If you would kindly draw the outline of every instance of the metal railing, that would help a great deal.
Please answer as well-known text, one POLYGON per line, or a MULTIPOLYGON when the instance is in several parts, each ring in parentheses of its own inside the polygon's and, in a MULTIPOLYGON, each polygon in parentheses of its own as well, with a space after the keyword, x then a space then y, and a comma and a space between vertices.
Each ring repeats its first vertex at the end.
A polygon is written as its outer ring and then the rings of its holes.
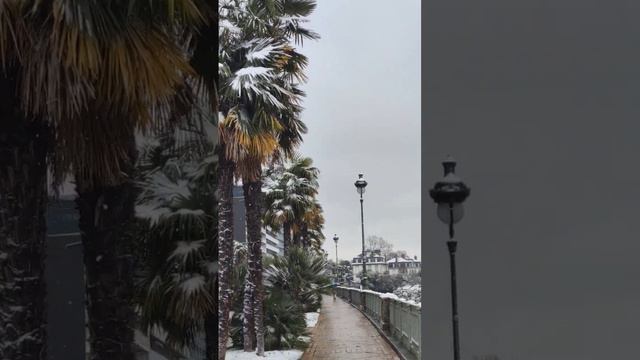
POLYGON ((388 295, 367 290, 361 290, 353 288, 341 287, 336 287, 337 296, 338 296, 356 307, 361 311, 393 341, 396 346, 401 346, 406 351, 421 359, 421 307, 417 305, 400 300, 388 295))
POLYGON ((389 304, 389 317, 390 331, 393 337, 401 342, 403 346, 419 356, 421 349, 421 308, 406 303, 393 300, 389 304))
POLYGON ((365 305, 364 309, 366 314, 371 318, 378 324, 383 324, 383 308, 382 310, 383 299, 379 297, 377 293, 372 292, 368 291, 364 291, 363 293, 365 301, 365 305))

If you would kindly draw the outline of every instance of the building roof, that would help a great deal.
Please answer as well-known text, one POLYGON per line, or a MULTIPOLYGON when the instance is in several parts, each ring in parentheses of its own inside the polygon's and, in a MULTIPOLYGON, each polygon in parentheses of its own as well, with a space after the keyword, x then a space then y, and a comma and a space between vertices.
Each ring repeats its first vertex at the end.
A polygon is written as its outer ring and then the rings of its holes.
POLYGON ((420 262, 420 260, 408 259, 402 258, 396 257, 398 258, 394 258, 387 261, 387 263, 394 263, 396 262, 401 263, 416 262, 420 262))

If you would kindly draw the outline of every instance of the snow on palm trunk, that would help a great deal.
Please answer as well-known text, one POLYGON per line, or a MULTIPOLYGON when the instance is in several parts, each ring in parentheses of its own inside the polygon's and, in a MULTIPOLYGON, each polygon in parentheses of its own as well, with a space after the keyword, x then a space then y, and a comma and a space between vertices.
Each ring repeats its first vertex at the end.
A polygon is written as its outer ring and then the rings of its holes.
POLYGON ((218 306, 218 360, 224 360, 226 352, 229 333, 229 316, 231 296, 230 291, 230 281, 231 271, 233 264, 233 224, 232 201, 232 184, 235 164, 224 156, 224 152, 221 152, 219 160, 219 170, 218 191, 219 195, 218 212, 219 269, 218 274, 219 297, 218 306))
MULTIPOLYGON (((247 182, 243 187, 246 211, 247 237, 248 261, 248 270, 245 277, 243 308, 243 322, 244 350, 248 352, 255 349, 255 325, 254 315, 255 287, 256 258, 255 253, 256 249, 255 228, 255 208, 256 210, 255 196, 252 191, 252 184, 247 182)), ((260 251, 260 233, 258 227, 258 251, 260 251)))
POLYGON ((287 254, 289 250, 289 249, 292 245, 291 232, 291 223, 287 221, 285 221, 283 225, 283 239, 284 247, 283 249, 285 254, 287 254))
POLYGON ((262 266, 261 231, 262 226, 260 206, 260 200, 262 181, 247 182, 244 186, 245 202, 246 209, 249 258, 249 270, 247 274, 248 280, 245 288, 251 288, 251 298, 245 291, 245 305, 250 298, 251 300, 249 310, 245 307, 245 311, 253 314, 253 328, 247 329, 245 326, 245 331, 251 330, 252 335, 255 336, 257 352, 260 355, 264 353, 263 303, 262 266))
MULTIPOLYGON (((0 196, 0 358, 16 360, 46 359, 46 315, 45 306, 46 290, 44 280, 44 249, 45 232, 44 213, 47 201, 46 176, 46 145, 47 135, 45 127, 39 122, 28 122, 16 113, 17 104, 11 101, 13 97, 3 93, 3 101, 0 106, 0 187, 4 190, 0 196)), ((2 90, 14 89, 5 85, 2 90)))
POLYGON ((130 227, 134 214, 136 195, 131 176, 136 155, 134 134, 132 126, 126 131, 128 138, 116 143, 105 156, 111 161, 117 162, 124 173, 119 179, 113 179, 112 184, 100 184, 94 179, 87 179, 80 172, 75 173, 78 197, 76 201, 80 216, 79 222, 84 250, 84 261, 86 272, 87 309, 91 352, 90 360, 115 359, 132 360, 136 357, 133 350, 135 313, 133 299, 134 292, 132 243, 130 227))

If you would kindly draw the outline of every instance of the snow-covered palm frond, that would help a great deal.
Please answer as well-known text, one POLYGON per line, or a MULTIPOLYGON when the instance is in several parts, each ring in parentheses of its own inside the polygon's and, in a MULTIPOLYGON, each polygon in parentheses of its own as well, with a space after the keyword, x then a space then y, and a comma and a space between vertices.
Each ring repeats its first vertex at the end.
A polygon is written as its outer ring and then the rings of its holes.
POLYGON ((175 163, 164 168, 163 171, 157 171, 151 174, 145 180, 145 190, 148 190, 144 192, 158 201, 171 205, 181 200, 188 199, 191 195, 191 190, 189 187, 189 181, 181 177, 180 169, 175 167, 175 163), (178 178, 171 178, 177 176, 178 178))
POLYGON ((234 76, 230 83, 231 88, 240 94, 242 90, 248 91, 252 91, 257 94, 263 90, 260 87, 261 83, 272 81, 276 78, 271 68, 260 66, 250 66, 241 68, 234 72, 234 76))
MULTIPOLYGON (((267 162, 269 158, 277 158, 283 155, 288 157, 302 141, 302 134, 306 132, 306 128, 300 119, 301 107, 301 100, 304 95, 298 85, 306 80, 304 70, 308 63, 306 57, 296 51, 291 43, 300 37, 315 38, 316 36, 302 29, 305 19, 315 6, 315 1, 301 0, 271 0, 265 1, 250 0, 241 2, 227 2, 220 5, 219 10, 222 26, 219 50, 220 103, 223 115, 227 116, 237 108, 248 113, 246 117, 257 131, 252 132, 253 136, 257 136, 258 132, 264 132, 277 139, 277 147, 264 154, 248 157, 247 160, 254 170, 267 162)), ((228 146, 236 146, 231 141, 222 142, 228 146)), ((256 174, 249 174, 250 179, 256 174)))
POLYGON ((275 257, 272 262, 265 270, 265 276, 268 286, 283 289, 293 294, 295 298, 303 304, 309 304, 313 298, 317 297, 321 288, 327 284, 329 280, 326 275, 326 262, 323 257, 298 247, 293 247, 285 256, 279 257, 275 257))
POLYGON ((250 64, 268 64, 279 57, 286 56, 285 47, 282 42, 276 41, 272 38, 254 38, 240 44, 239 47, 246 49, 245 60, 250 64))
POLYGON ((188 324, 188 322, 201 321, 204 315, 215 310, 215 301, 212 295, 211 285, 205 276, 199 273, 180 273, 172 276, 164 295, 168 298, 167 308, 170 313, 168 315, 175 319, 180 323, 188 324))
POLYGON ((294 233, 300 234, 308 219, 305 219, 306 214, 312 211, 321 213, 321 209, 315 200, 318 190, 317 177, 319 173, 316 168, 311 167, 311 158, 297 157, 292 161, 273 168, 266 172, 264 186, 265 212, 263 218, 265 223, 279 230, 287 222, 292 224, 294 233))
POLYGON ((219 35, 222 36, 226 33, 232 36, 237 36, 241 35, 242 32, 240 28, 227 19, 221 19, 219 22, 219 35))
POLYGON ((211 121, 202 122, 198 121, 193 125, 168 129, 158 136, 160 146, 170 147, 174 151, 165 151, 149 146, 143 151, 138 182, 140 192, 136 207, 136 215, 140 220, 141 232, 139 236, 145 255, 142 260, 137 297, 140 307, 143 326, 150 328, 158 327, 166 331, 169 343, 178 347, 189 345, 203 326, 203 319, 216 311, 215 287, 218 261, 214 259, 215 243, 211 241, 215 232, 215 201, 214 194, 217 157, 213 154, 214 142, 217 138, 216 127, 211 121))
POLYGON ((202 248, 205 246, 206 240, 196 240, 194 241, 178 241, 174 250, 170 255, 167 260, 171 261, 175 259, 177 262, 185 263, 191 259, 199 262, 202 258, 202 248))
POLYGON ((147 174, 140 183, 142 191, 135 209, 137 217, 148 221, 152 228, 157 228, 165 232, 188 232, 191 227, 202 229, 206 228, 206 223, 209 216, 194 203, 193 185, 186 176, 188 172, 184 172, 183 165, 171 159, 161 170, 155 170, 147 174))
POLYGON ((136 205, 135 210, 135 214, 138 218, 146 220, 150 222, 151 226, 156 226, 160 221, 160 219, 166 217, 170 213, 170 209, 159 204, 150 202, 145 203, 136 205))

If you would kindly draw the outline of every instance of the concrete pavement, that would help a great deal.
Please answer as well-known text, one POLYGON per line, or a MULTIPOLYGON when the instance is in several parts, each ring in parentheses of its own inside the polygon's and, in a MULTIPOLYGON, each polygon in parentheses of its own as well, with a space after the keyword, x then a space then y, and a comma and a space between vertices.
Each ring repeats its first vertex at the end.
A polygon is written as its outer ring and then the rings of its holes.
POLYGON ((374 360, 401 360, 398 356, 367 318, 349 304, 339 298, 334 299, 330 296, 324 295, 322 302, 322 306, 318 323, 311 333, 312 343, 303 355, 302 360, 361 360, 365 359, 374 360))

